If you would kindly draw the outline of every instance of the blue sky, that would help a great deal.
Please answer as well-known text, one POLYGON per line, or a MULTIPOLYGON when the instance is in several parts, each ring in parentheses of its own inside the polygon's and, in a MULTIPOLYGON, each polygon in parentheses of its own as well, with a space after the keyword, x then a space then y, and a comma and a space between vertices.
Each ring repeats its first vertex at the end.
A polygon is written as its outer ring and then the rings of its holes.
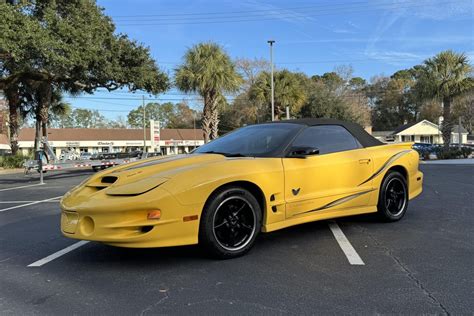
MULTIPOLYGON (((307 1, 215 1, 99 0, 98 4, 104 8, 106 14, 112 17, 116 24, 118 32, 123 33, 149 47, 160 68, 172 75, 175 67, 179 64, 186 49, 201 41, 212 41, 221 44, 232 58, 269 58, 268 39, 275 39, 274 60, 276 67, 305 72, 310 75, 332 71, 337 65, 352 65, 355 76, 360 76, 368 80, 377 75, 390 75, 397 70, 411 67, 443 50, 450 49, 467 54, 474 62, 474 5, 472 0, 419 0, 343 1, 339 0, 307 1)), ((127 112, 140 104, 141 93, 131 94, 121 91, 111 93, 100 91, 92 95, 86 95, 73 99, 66 99, 75 107, 98 109, 107 117, 126 116, 127 112)), ((187 97, 196 108, 200 104, 193 101, 193 96, 184 96, 178 91, 172 90, 157 98, 176 102, 187 97)))

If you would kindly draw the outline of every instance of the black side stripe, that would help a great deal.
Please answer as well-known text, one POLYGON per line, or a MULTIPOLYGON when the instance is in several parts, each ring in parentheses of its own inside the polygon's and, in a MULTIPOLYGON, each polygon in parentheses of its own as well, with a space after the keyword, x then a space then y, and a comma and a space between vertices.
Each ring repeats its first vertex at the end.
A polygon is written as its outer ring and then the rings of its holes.
POLYGON ((353 194, 333 201, 323 206, 316 209, 315 209, 301 213, 295 214, 296 215, 313 212, 316 211, 327 209, 341 204, 347 202, 360 196, 376 190, 377 189, 373 189, 365 191, 364 191, 353 194))
POLYGON ((411 150, 407 150, 398 153, 390 157, 376 172, 367 179, 358 185, 359 186, 368 182, 369 181, 370 181, 379 175, 385 170, 396 160, 406 154, 410 152, 411 152, 411 150))

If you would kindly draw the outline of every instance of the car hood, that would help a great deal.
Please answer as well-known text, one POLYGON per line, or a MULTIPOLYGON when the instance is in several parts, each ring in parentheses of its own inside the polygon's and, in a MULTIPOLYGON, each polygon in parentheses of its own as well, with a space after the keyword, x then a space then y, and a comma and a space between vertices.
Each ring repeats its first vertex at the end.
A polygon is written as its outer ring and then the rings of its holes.
POLYGON ((105 194, 118 196, 137 195, 142 194, 151 190, 164 183, 178 173, 186 171, 193 168, 200 167, 204 165, 222 161, 226 159, 224 156, 215 154, 190 154, 161 158, 153 158, 121 166, 99 174, 90 179, 84 186, 100 190, 105 189, 105 194))

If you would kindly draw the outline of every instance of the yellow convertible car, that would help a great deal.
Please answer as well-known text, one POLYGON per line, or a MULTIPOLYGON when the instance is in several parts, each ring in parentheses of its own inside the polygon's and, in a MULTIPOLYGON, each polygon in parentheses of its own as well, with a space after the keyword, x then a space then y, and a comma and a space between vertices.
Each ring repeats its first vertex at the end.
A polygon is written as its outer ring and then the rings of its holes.
POLYGON ((61 201, 62 214, 61 229, 65 236, 77 239, 97 241, 116 246, 131 247, 158 247, 197 244, 204 246, 210 254, 222 258, 232 258, 246 253, 253 245, 259 233, 264 233, 307 222, 374 212, 387 221, 397 221, 403 217, 407 209, 408 201, 421 193, 423 174, 418 170, 419 156, 408 143, 384 145, 356 124, 326 119, 302 119, 275 122, 244 127, 200 147, 189 154, 160 158, 152 158, 112 168, 96 174, 67 193, 61 201))

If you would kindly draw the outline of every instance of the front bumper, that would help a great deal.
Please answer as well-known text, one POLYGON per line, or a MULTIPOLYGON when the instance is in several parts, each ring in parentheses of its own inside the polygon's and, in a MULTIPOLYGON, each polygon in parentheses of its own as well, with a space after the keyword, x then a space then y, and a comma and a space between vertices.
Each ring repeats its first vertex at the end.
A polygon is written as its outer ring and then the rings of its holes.
POLYGON ((112 197, 104 195, 96 196, 86 200, 77 199, 73 196, 65 197, 61 204, 62 211, 61 218, 61 230, 64 236, 75 239, 97 241, 116 246, 138 248, 174 246, 194 244, 198 243, 199 217, 202 209, 200 205, 184 206, 178 203, 171 195, 164 192, 150 192, 144 195, 112 197), (147 219, 148 211, 160 208, 162 215, 160 219, 147 219), (197 220, 187 221, 183 218, 198 214, 197 220))

